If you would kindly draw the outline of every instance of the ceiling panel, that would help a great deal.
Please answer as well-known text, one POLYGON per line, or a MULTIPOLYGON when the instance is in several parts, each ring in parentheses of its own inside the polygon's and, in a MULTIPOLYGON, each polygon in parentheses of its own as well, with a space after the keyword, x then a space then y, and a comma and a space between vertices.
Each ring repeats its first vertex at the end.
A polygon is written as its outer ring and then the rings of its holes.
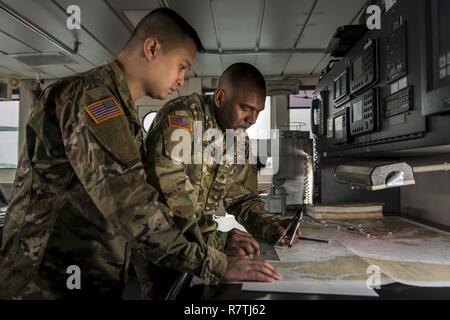
POLYGON ((170 0, 168 2, 170 7, 176 11, 186 19, 194 28, 197 32, 205 48, 210 49, 217 49, 217 41, 214 30, 214 26, 210 6, 209 0, 170 0))
MULTIPOLYGON (((78 53, 96 65, 102 64, 105 60, 112 57, 112 53, 104 48, 94 39, 83 30, 68 30, 66 24, 67 14, 57 6, 48 0, 44 1, 8 0, 3 0, 7 4, 17 12, 24 13, 26 18, 36 24, 41 28, 51 34, 66 45, 72 48, 72 42, 77 39, 81 42, 78 53)), ((60 49, 44 38, 29 30, 25 27, 5 14, 1 13, 2 22, 2 29, 17 38, 22 40, 36 49, 47 52, 61 51, 60 49), (8 20, 2 20, 5 15, 8 20)))
POLYGON ((17 72, 15 72, 12 70, 10 70, 4 67, 0 66, 0 77, 17 76, 17 72))
MULTIPOLYGON (((265 54, 261 53, 251 54, 257 43, 259 30, 261 25, 260 49, 288 49, 293 46, 315 0, 179 0, 41 0, 37 1, 25 0, 2 0, 8 5, 44 30, 70 47, 76 38, 80 41, 79 55, 69 56, 79 63, 65 66, 59 65, 40 68, 55 76, 64 76, 71 73, 85 71, 114 57, 120 50, 130 34, 129 30, 111 9, 108 4, 121 12, 127 11, 131 21, 136 22, 151 10, 165 3, 184 17, 197 31, 207 49, 218 49, 210 3, 212 3, 220 43, 223 50, 249 50, 250 54, 219 55, 199 54, 193 66, 195 73, 201 76, 217 76, 230 64, 243 61, 254 64, 266 75, 277 75, 281 73, 290 54, 286 53, 265 54), (67 29, 65 7, 75 3, 81 7, 81 20, 84 30, 71 31, 67 29), (261 15, 265 4, 264 16, 261 15)), ((348 24, 362 7, 367 0, 319 0, 297 48, 326 48, 331 37, 338 26, 348 24)), ((62 52, 57 46, 27 28, 0 10, 0 50, 10 54, 38 51, 38 52, 62 52)), ((321 69, 327 64, 328 58, 321 60, 325 55, 318 53, 296 53, 291 56, 284 74, 319 74, 321 69)), ((0 55, 0 74, 10 74, 9 68, 15 70, 23 77, 35 77, 35 70, 5 55, 0 55)))
POLYGON ((129 30, 103 1, 82 0, 78 0, 75 2, 72 0, 56 0, 56 2, 65 8, 75 3, 80 7, 81 13, 81 23, 90 33, 94 34, 96 38, 112 52, 117 55, 120 51, 130 36, 129 30))
POLYGON ((301 0, 297 1, 287 0, 267 0, 266 5, 265 12, 260 43, 260 48, 273 48, 284 49, 293 47, 300 31, 301 30, 312 7, 314 0, 301 0))
MULTIPOLYGON (((21 78, 35 78, 36 72, 36 70, 19 62, 12 58, 7 55, 1 54, 0 55, 0 66, 4 67, 11 70, 14 70, 16 75, 21 78)), ((6 74, 11 74, 12 72, 10 71, 6 74)))
POLYGON ((23 70, 19 70, 22 72, 18 72, 18 70, 14 68, 12 68, 5 66, 0 66, 0 78, 4 79, 8 79, 12 77, 23 79, 26 79, 35 78, 35 73, 33 69, 32 72, 28 72, 23 70))
MULTIPOLYGON (((154 8, 160 7, 159 2, 160 1, 154 0, 105 0, 115 8, 121 10, 150 10, 154 8)), ((98 1, 100 0, 96 0, 94 1, 98 1)))
POLYGON ((123 13, 133 26, 136 27, 140 20, 148 14, 148 13, 153 10, 144 10, 138 9, 140 10, 136 10, 132 9, 134 10, 124 10, 123 13))
POLYGON ((32 48, 39 52, 52 51, 56 50, 56 47, 46 40, 21 24, 16 21, 8 15, 2 11, 0 11, 0 15, 1 27, 2 31, 7 33, 22 41, 32 48))
POLYGON ((323 57, 323 54, 317 53, 294 53, 291 58, 284 73, 285 74, 302 74, 306 75, 311 73, 315 67, 323 57))
POLYGON ((1 31, 0 32, 0 50, 6 53, 10 54, 25 53, 29 53, 36 52, 36 51, 28 46, 17 40, 13 38, 1 31))
POLYGON ((223 72, 219 55, 207 54, 198 54, 194 62, 193 67, 196 73, 200 76, 214 76, 219 75, 223 72))
POLYGON ((79 73, 87 71, 95 67, 88 64, 69 64, 65 66, 75 71, 73 72, 75 73, 79 73))
POLYGON ((232 64, 240 62, 244 62, 249 63, 253 65, 256 65, 256 61, 257 59, 255 54, 241 55, 243 54, 235 54, 231 55, 223 55, 222 58, 223 66, 224 70, 232 64))
POLYGON ((52 66, 43 66, 35 69, 39 70, 43 71, 42 72, 50 74, 58 78, 61 78, 69 76, 73 74, 73 71, 63 65, 56 65, 52 66))
POLYGON ((280 75, 285 65, 290 54, 288 53, 284 53, 282 54, 258 54, 256 60, 256 67, 265 75, 280 75))
MULTIPOLYGON (((45 52, 49 53, 58 51, 58 48, 47 40, 42 37, 29 29, 6 14, 2 11, 0 11, 0 18, 2 31, 11 35, 25 43, 26 43, 30 51, 33 49, 39 52, 45 52)), ((76 61, 83 66, 87 66, 89 68, 95 66, 83 57, 79 55, 73 55, 69 57, 76 61)), ((2 44, 2 48, 5 48, 2 42, 0 42, 2 44)), ((11 60, 15 63, 20 63, 13 60, 11 60)))
POLYGON ((331 38, 339 26, 346 25, 350 23, 354 17, 367 1, 365 0, 319 0, 312 16, 299 43, 298 43, 297 48, 326 48, 331 38))
POLYGON ((248 0, 244 1, 238 0, 228 0, 226 1, 213 1, 214 18, 215 17, 218 30, 218 35, 223 49, 251 49, 255 47, 258 34, 259 22, 259 17, 261 12, 262 0, 248 0))
POLYGON ((316 67, 312 70, 312 74, 320 75, 321 71, 326 67, 330 59, 330 58, 329 54, 325 54, 324 56, 323 54, 323 58, 316 67))

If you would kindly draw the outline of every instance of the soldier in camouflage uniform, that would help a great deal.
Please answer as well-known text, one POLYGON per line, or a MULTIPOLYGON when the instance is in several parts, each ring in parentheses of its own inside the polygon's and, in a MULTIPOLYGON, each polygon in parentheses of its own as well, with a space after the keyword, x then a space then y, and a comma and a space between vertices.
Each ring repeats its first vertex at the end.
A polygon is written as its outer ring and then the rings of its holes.
MULTIPOLYGON (((243 271, 259 260, 246 259, 241 257, 259 253, 259 246, 250 235, 234 229, 229 234, 216 231, 217 225, 213 218, 222 206, 240 222, 254 237, 274 242, 282 235, 288 223, 287 219, 267 212, 255 189, 251 190, 248 186, 249 176, 256 174, 254 165, 244 164, 207 163, 207 161, 195 162, 195 139, 203 139, 194 135, 194 123, 200 122, 205 136, 209 129, 218 129, 225 135, 225 129, 246 129, 254 124, 260 111, 264 109, 266 90, 264 78, 258 70, 250 64, 240 63, 231 66, 221 75, 218 87, 212 97, 195 94, 175 99, 167 103, 158 113, 146 138, 147 154, 144 164, 149 182, 159 190, 161 202, 165 203, 170 209, 180 212, 185 220, 185 243, 177 243, 177 247, 182 248, 190 245, 191 239, 204 239, 209 246, 217 249, 221 252, 214 256, 218 264, 226 264, 227 256, 242 256, 227 260, 230 265, 236 265, 235 274, 218 274, 222 281, 238 281, 245 280, 243 271), (187 157, 174 149, 181 143, 178 137, 181 129, 187 133, 182 138, 192 142, 192 147, 182 151, 189 153, 187 157)), ((176 278, 176 272, 151 264, 147 264, 137 254, 135 258, 135 266, 142 283, 144 297, 152 299, 162 299, 176 278)), ((191 261, 195 267, 198 257, 193 250, 188 256, 184 249, 178 257, 187 265, 191 261)), ((204 139, 199 143, 204 147, 211 142, 204 139)), ((261 277, 259 281, 268 281, 261 277)), ((284 238, 281 243, 287 243, 284 238)))
MULTIPOLYGON (((141 21, 116 61, 89 71, 57 82, 45 90, 36 102, 26 126, 26 140, 19 162, 12 192, 12 200, 7 213, 0 259, 0 299, 94 297, 120 298, 126 280, 131 246, 141 248, 145 259, 157 263, 161 256, 179 258, 172 254, 172 244, 180 232, 174 225, 173 216, 177 214, 158 202, 158 193, 147 181, 142 162, 143 151, 141 127, 134 104, 136 100, 146 94, 161 100, 182 84, 185 73, 194 59, 197 50, 202 48, 200 40, 194 30, 177 14, 167 9, 161 9, 152 12, 141 21), (78 266, 81 273, 81 289, 69 290, 67 269, 73 265, 78 266)), ((216 278, 219 272, 214 264, 216 252, 202 252, 198 259, 202 264, 197 275, 207 278, 216 278)))

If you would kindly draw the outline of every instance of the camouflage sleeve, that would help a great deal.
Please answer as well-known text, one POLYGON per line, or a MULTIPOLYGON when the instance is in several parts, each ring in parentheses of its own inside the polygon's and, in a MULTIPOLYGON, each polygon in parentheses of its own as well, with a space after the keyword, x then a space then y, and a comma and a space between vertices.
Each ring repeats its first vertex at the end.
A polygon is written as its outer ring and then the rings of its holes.
POLYGON ((173 269, 182 260, 186 265, 191 264, 193 268, 198 265, 199 256, 204 249, 210 254, 209 262, 219 279, 224 274, 227 266, 227 258, 219 249, 207 244, 203 238, 203 233, 199 226, 198 221, 202 216, 204 210, 198 200, 198 194, 187 173, 189 169, 188 163, 192 162, 191 158, 193 141, 193 116, 189 110, 179 109, 164 115, 160 115, 154 120, 160 123, 151 130, 147 139, 147 157, 144 162, 148 179, 160 192, 164 203, 177 214, 174 221, 183 232, 184 237, 178 238, 175 250, 178 250, 178 259, 174 256, 161 259, 160 264, 173 269))
POLYGON ((222 232, 218 230, 214 230, 207 235, 206 241, 207 245, 217 249, 218 250, 222 252, 224 251, 226 243, 228 236, 228 232, 222 232))
MULTIPOLYGON (((145 257, 157 265, 162 258, 175 257, 181 261, 185 258, 179 255, 180 247, 186 243, 182 231, 174 225, 174 212, 158 202, 158 191, 146 182, 146 176, 137 145, 136 137, 131 133, 129 121, 119 104, 116 114, 101 122, 88 112, 89 106, 84 105, 84 99, 62 99, 59 103, 61 109, 59 118, 62 138, 67 156, 76 175, 102 215, 92 219, 103 219, 109 227, 112 236, 121 236, 130 241, 131 245, 141 249, 145 253, 145 257)), ((215 281, 221 277, 223 270, 213 263, 220 254, 203 245, 195 248, 196 256, 188 263, 180 263, 176 266, 178 270, 193 272, 197 275, 215 281)), ((189 248, 184 251, 189 255, 189 248)))
POLYGON ((279 216, 268 212, 264 208, 264 202, 258 195, 255 190, 250 190, 246 182, 249 174, 251 174, 251 169, 249 164, 245 165, 240 178, 230 186, 225 197, 224 202, 225 207, 228 213, 235 215, 237 221, 243 225, 254 237, 268 241, 276 241, 276 235, 273 235, 270 231, 272 222, 279 220, 279 216))

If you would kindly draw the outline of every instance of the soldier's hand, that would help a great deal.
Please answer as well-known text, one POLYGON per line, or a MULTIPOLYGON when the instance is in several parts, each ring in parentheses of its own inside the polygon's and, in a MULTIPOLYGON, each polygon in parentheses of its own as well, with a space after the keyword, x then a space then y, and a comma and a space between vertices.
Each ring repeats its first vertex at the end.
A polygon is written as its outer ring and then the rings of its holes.
MULTIPOLYGON (((284 235, 282 239, 276 244, 283 246, 283 245, 287 245, 290 243, 293 230, 295 228, 296 224, 295 222, 290 228, 287 233, 286 230, 288 227, 291 220, 292 219, 279 219, 272 222, 271 229, 272 237, 274 237, 278 240, 283 235, 284 235)), ((296 231, 296 235, 295 233, 294 238, 293 244, 297 243, 300 240, 298 239, 301 235, 301 227, 299 226, 296 231)))
POLYGON ((226 244, 224 249, 224 253, 228 256, 243 256, 258 255, 260 248, 258 243, 252 236, 252 235, 246 232, 243 232, 235 228, 229 232, 226 244))
POLYGON ((241 259, 236 258, 228 260, 228 265, 224 277, 222 278, 222 282, 249 281, 270 282, 282 279, 282 275, 277 271, 275 267, 268 262, 263 260, 258 260, 242 258, 241 259))

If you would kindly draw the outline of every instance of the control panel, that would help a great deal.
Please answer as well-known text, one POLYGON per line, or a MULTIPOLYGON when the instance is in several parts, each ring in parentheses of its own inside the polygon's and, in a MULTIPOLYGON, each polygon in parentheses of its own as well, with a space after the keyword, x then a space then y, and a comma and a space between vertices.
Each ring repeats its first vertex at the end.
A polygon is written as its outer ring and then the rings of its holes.
POLYGON ((377 65, 377 39, 368 39, 364 46, 362 53, 353 58, 351 62, 351 93, 354 94, 364 89, 370 85, 376 82, 378 78, 377 65))
POLYGON ((413 102, 412 87, 410 86, 389 96, 384 99, 384 116, 389 117, 408 111, 413 109, 413 102))
POLYGON ((333 131, 334 143, 337 144, 342 144, 347 142, 349 137, 348 132, 348 109, 350 109, 346 106, 343 110, 337 113, 333 116, 333 131))
POLYGON ((333 99, 334 105, 336 108, 343 104, 344 103, 349 100, 350 96, 349 84, 348 69, 346 68, 344 72, 343 72, 334 80, 333 85, 334 83, 333 99))
POLYGON ((325 122, 327 115, 327 111, 329 91, 325 90, 320 92, 317 96, 315 96, 312 102, 311 113, 311 125, 312 123, 311 129, 314 134, 320 137, 326 134, 326 126, 325 122))
POLYGON ((350 104, 350 134, 353 136, 372 131, 376 130, 378 127, 378 109, 378 90, 375 88, 366 91, 358 97, 352 100, 350 104))

